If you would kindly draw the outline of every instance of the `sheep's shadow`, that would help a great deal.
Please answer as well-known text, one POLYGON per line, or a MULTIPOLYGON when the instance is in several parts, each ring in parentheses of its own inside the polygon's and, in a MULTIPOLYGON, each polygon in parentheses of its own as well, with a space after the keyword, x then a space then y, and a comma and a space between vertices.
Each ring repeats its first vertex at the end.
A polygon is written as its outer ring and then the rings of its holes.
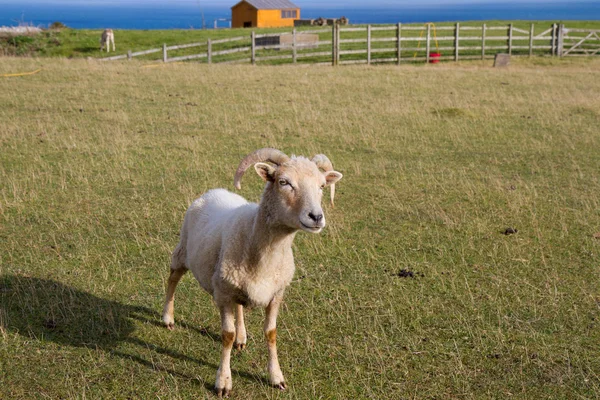
MULTIPOLYGON (((4 329, 32 339, 43 339, 67 346, 84 347, 104 350, 122 358, 135 361, 151 369, 157 369, 157 365, 137 355, 129 354, 117 349, 120 342, 131 343, 164 355, 217 369, 218 365, 146 342, 132 335, 135 330, 135 320, 155 325, 161 329, 165 329, 161 322, 159 313, 146 307, 129 305, 101 298, 53 280, 13 275, 0 277, 0 307, 4 309, 4 329)), ((212 341, 220 342, 220 336, 210 330, 197 328, 184 323, 178 323, 182 329, 191 329, 212 341)), ((163 367, 164 372, 199 383, 198 379, 163 367)), ((245 379, 256 380, 256 376, 240 371, 235 371, 245 379)), ((207 384, 207 389, 213 388, 207 384)))

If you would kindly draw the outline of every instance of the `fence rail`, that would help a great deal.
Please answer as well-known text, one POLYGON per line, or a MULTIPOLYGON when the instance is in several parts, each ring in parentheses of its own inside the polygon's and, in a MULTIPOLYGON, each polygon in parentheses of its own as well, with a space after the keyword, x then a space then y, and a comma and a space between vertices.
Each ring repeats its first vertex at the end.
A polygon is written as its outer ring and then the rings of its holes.
POLYGON ((591 56, 600 54, 600 30, 567 28, 562 24, 547 25, 537 29, 533 23, 528 30, 515 27, 511 24, 499 26, 461 26, 460 22, 453 25, 436 27, 432 23, 421 26, 404 26, 400 23, 394 25, 349 27, 335 25, 330 28, 285 32, 274 34, 257 34, 252 31, 250 35, 171 46, 165 44, 161 47, 114 56, 100 59, 104 61, 127 59, 161 53, 163 63, 192 60, 210 63, 232 63, 283 62, 323 64, 392 63, 454 61, 492 58, 497 53, 506 53, 513 56, 524 56, 545 55, 562 57, 569 56, 591 56), (314 35, 310 42, 301 41, 299 35, 314 35), (197 53, 187 54, 193 48, 198 48, 197 53), (272 44, 268 40, 275 37, 279 38, 272 44))

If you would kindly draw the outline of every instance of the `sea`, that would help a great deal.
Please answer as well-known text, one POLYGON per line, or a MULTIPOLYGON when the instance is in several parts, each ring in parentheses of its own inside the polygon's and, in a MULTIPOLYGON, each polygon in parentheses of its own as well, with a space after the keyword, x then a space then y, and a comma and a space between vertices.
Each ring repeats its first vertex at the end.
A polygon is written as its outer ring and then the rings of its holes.
MULTIPOLYGON (((11 0, 0 0, 0 26, 15 26, 21 24, 44 27, 58 20, 70 28, 87 29, 111 28, 116 29, 207 29, 228 27, 228 20, 231 15, 230 6, 202 6, 201 2, 153 2, 82 1, 67 2, 11 0)), ((324 0, 323 5, 303 7, 301 0, 294 3, 301 6, 301 18, 337 18, 345 15, 354 24, 375 24, 491 20, 550 20, 554 21, 579 20, 600 20, 600 0, 551 1, 516 1, 454 2, 450 0, 433 4, 426 2, 395 3, 388 1, 385 6, 371 5, 368 0, 359 4, 329 8, 324 0)), ((237 0, 232 0, 232 6, 237 0)))

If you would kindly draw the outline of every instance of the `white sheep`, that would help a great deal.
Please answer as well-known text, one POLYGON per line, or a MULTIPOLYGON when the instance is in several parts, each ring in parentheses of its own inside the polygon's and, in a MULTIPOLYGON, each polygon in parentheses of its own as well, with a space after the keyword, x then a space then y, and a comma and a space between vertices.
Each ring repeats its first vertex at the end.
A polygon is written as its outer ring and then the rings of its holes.
POLYGON ((109 51, 110 53, 110 45, 112 41, 113 53, 115 50, 115 48, 114 33, 112 29, 106 29, 102 32, 100 40, 100 51, 102 51, 106 47, 107 54, 109 51))
POLYGON ((220 365, 216 377, 215 390, 219 396, 228 396, 232 387, 230 356, 232 347, 243 349, 246 344, 246 333, 243 314, 243 307, 267 307, 264 327, 268 348, 268 369, 271 385, 284 391, 286 386, 278 361, 276 349, 276 319, 286 286, 291 282, 295 269, 291 245, 297 231, 301 230, 312 233, 320 233, 325 224, 321 203, 323 187, 331 186, 331 201, 333 205, 334 185, 343 175, 333 170, 332 164, 325 155, 317 155, 312 160, 302 157, 290 157, 275 149, 266 148, 255 151, 242 160, 235 174, 234 186, 239 190, 242 176, 251 165, 266 183, 260 204, 250 203, 240 196, 223 189, 210 190, 192 203, 186 213, 181 231, 180 240, 173 253, 162 320, 170 330, 174 327, 174 290, 185 271, 190 270, 203 288, 212 295, 221 315, 222 339, 223 346, 220 365))

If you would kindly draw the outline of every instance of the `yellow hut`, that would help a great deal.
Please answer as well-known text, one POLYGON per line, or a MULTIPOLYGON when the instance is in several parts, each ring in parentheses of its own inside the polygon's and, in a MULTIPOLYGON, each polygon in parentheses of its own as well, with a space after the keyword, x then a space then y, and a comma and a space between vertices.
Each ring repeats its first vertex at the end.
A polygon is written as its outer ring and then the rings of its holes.
POLYGON ((249 27, 294 27, 294 20, 300 18, 300 8, 288 0, 242 0, 231 8, 232 12, 232 28, 249 27))

